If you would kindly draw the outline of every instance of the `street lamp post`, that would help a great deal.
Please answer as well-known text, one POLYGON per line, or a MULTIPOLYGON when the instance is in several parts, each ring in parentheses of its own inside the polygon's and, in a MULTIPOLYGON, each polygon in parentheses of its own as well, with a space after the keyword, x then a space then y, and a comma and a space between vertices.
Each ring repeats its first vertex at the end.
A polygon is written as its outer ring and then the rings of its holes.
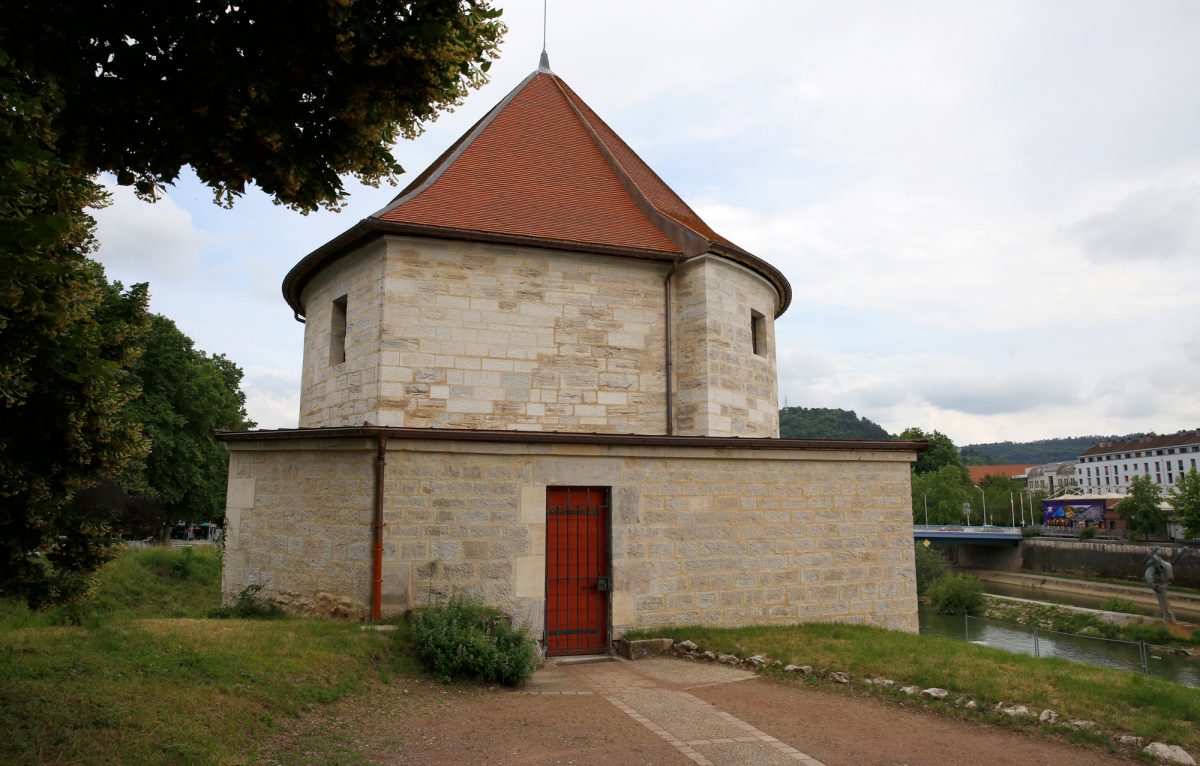
POLYGON ((975 488, 980 491, 983 498, 982 504, 983 522, 984 526, 987 526, 987 516, 986 499, 986 495, 982 487, 977 486, 976 484, 975 488))
POLYGON ((924 502, 925 524, 927 527, 929 524, 928 515, 927 492, 923 495, 924 502))

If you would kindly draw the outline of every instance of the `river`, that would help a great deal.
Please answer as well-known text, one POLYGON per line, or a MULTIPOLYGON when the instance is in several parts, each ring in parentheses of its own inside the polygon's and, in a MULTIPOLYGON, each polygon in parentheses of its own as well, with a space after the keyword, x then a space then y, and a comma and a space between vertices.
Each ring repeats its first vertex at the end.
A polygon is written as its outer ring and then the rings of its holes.
MULTIPOLYGON (((931 607, 921 603, 919 608, 920 634, 973 642, 1024 654, 1035 654, 1035 643, 1033 629, 1014 623, 975 618, 954 617, 936 614, 931 607)), ((1043 657, 1058 657, 1074 661, 1110 667, 1131 672, 1142 673, 1141 649, 1136 645, 1114 642, 1039 630, 1037 638, 1036 653, 1043 657)), ((1149 651, 1149 674, 1193 687, 1200 687, 1200 661, 1191 658, 1153 652, 1149 651)))

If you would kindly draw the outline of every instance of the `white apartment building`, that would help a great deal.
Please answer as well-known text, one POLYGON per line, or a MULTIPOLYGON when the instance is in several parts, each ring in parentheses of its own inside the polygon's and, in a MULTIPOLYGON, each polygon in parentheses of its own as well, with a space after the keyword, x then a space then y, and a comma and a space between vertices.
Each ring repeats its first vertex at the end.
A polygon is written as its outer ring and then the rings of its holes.
POLYGON ((1045 464, 1031 467, 1026 471, 1026 486, 1029 491, 1042 491, 1050 494, 1079 485, 1076 461, 1066 461, 1045 464))
POLYGON ((1133 476, 1148 475, 1166 492, 1174 487, 1181 477, 1193 468, 1200 468, 1200 429, 1163 436, 1152 435, 1119 441, 1097 443, 1082 453, 1076 464, 1076 481, 1085 493, 1127 492, 1133 476))

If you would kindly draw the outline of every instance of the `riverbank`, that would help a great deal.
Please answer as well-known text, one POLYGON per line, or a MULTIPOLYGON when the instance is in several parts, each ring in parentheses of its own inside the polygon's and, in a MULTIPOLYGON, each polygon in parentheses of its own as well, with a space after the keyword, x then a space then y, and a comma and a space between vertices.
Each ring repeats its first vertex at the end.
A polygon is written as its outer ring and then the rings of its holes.
POLYGON ((1180 745, 1192 752, 1200 752, 1200 695, 1192 688, 1147 676, 1053 658, 1028 656, 965 641, 902 633, 855 625, 802 624, 735 628, 678 627, 647 630, 631 634, 627 638, 669 638, 692 641, 702 649, 743 658, 757 656, 796 666, 799 672, 769 671, 794 681, 907 705, 920 705, 932 712, 974 722, 985 722, 1117 749, 1111 737, 1123 735, 1180 745), (946 690, 944 701, 905 692, 906 685, 918 690, 936 688, 946 690), (1039 711, 1053 709, 1058 724, 1039 724, 1039 711), (1088 721, 1089 725, 1071 726, 1074 721, 1088 721), (891 684, 877 682, 885 677, 891 684))
MULTIPOLYGON (((1040 573, 1032 573, 976 569, 966 570, 984 582, 1031 591, 1030 595, 1024 597, 1042 600, 1055 601, 1054 594, 1094 600, 1093 607, 1105 598, 1117 597, 1130 601, 1146 610, 1146 615, 1158 615, 1158 606, 1154 593, 1148 586, 1126 585, 1104 582, 1057 577, 1040 573)), ((1200 621, 1200 593, 1170 591, 1170 602, 1176 617, 1192 621, 1200 621)), ((999 595, 1015 595, 1007 592, 999 595)))

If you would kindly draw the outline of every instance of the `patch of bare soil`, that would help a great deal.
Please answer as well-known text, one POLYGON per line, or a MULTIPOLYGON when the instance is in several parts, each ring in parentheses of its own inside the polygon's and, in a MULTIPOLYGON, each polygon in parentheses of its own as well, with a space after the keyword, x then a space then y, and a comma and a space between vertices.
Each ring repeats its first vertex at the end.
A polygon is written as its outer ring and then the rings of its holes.
POLYGON ((522 694, 499 688, 448 686, 425 680, 403 679, 310 713, 292 723, 261 757, 260 763, 293 766, 304 764, 409 764, 425 766, 571 764, 582 766, 610 766, 614 764, 678 764, 685 761, 675 749, 597 695, 522 694))
POLYGON ((1137 763, 1090 746, 1062 743, 1034 734, 1004 729, 980 722, 968 722, 948 718, 916 706, 910 707, 845 693, 814 690, 792 682, 759 680, 691 689, 690 693, 790 744, 829 766, 1074 766, 1114 766, 1137 763))
MULTIPOLYGON (((410 764, 423 766, 569 764, 594 766, 691 763, 681 752, 596 693, 594 681, 617 675, 649 683, 617 694, 636 707, 638 699, 658 690, 681 689, 830 766, 1115 766, 1137 763, 1090 745, 1073 744, 1037 734, 939 715, 923 707, 858 695, 848 689, 824 692, 792 681, 751 678, 743 671, 671 660, 651 660, 589 671, 546 665, 521 692, 478 686, 446 686, 428 680, 401 679, 312 712, 290 723, 258 761, 273 766, 362 766, 366 764, 410 764)), ((720 750, 747 745, 697 745, 712 760, 728 766, 752 763, 744 755, 720 750)), ((679 709, 653 710, 644 706, 640 712, 670 729, 679 709)))

